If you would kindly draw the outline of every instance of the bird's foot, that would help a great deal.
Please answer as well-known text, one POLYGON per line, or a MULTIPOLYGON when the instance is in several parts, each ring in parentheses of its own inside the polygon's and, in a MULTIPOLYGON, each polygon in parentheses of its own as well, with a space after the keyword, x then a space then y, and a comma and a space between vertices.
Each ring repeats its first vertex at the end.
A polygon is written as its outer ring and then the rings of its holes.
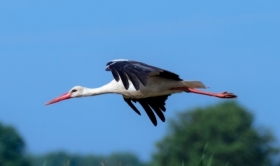
POLYGON ((224 98, 237 98, 237 96, 235 94, 226 92, 223 92, 219 94, 215 97, 224 98))

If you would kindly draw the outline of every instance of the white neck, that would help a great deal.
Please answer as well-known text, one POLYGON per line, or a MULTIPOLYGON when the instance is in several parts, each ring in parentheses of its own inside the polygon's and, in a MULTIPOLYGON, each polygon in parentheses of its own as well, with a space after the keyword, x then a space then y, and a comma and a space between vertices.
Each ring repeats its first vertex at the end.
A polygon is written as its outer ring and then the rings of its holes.
POLYGON ((84 88, 83 95, 84 96, 92 96, 104 94, 111 93, 118 93, 118 86, 117 88, 116 84, 112 84, 112 82, 109 82, 111 83, 105 85, 98 88, 84 88))
POLYGON ((108 91, 107 90, 102 88, 103 87, 98 87, 100 88, 84 88, 83 92, 83 96, 92 96, 104 94, 109 93, 113 93, 108 91))

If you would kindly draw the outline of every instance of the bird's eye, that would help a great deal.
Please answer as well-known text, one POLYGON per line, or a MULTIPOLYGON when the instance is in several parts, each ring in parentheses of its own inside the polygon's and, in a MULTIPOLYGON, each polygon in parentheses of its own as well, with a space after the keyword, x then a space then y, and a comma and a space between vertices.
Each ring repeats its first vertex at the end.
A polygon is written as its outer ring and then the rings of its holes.
POLYGON ((72 93, 77 91, 78 90, 74 89, 70 92, 72 93))

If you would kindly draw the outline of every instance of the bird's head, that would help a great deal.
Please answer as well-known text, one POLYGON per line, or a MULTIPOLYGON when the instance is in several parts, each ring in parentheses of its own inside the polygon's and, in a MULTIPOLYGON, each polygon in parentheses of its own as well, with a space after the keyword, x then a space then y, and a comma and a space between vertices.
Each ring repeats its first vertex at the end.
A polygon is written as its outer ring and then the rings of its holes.
POLYGON ((53 104, 59 102, 63 100, 69 99, 71 98, 82 97, 84 93, 83 93, 85 88, 80 86, 76 86, 72 88, 71 88, 68 92, 61 95, 46 103, 45 105, 48 105, 53 104))

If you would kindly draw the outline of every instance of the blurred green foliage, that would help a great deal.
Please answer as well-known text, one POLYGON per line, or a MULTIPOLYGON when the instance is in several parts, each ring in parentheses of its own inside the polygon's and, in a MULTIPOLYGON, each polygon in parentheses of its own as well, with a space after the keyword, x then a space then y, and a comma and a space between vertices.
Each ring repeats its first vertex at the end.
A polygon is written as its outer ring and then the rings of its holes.
POLYGON ((50 153, 46 155, 30 157, 30 159, 32 163, 32 165, 37 166, 144 166, 144 165, 136 156, 131 153, 115 153, 105 157, 105 156, 82 155, 74 154, 69 154, 65 152, 53 152, 55 153, 50 153))
POLYGON ((114 153, 108 156, 85 155, 71 154, 64 152, 55 152, 40 156, 36 155, 30 155, 27 157, 24 150, 25 149, 25 145, 24 141, 19 135, 13 127, 9 126, 5 126, 0 123, 0 166, 145 166, 145 164, 139 160, 137 156, 131 153, 114 153))
POLYGON ((202 108, 201 107, 179 113, 176 118, 170 121, 168 134, 160 141, 156 144, 157 151, 153 156, 151 166, 181 166, 183 162, 184 165, 191 166, 201 165, 201 156, 204 152, 205 147, 207 144, 206 155, 203 156, 205 161, 211 161, 211 165, 218 166, 268 166, 273 165, 273 156, 278 153, 279 148, 275 147, 273 135, 267 130, 263 128, 257 128, 253 126, 254 119, 251 113, 243 107, 234 102, 225 102, 215 105, 202 108))
POLYGON ((23 140, 18 134, 13 127, 7 126, 5 126, 0 123, 0 166, 30 166, 30 164, 24 155, 24 151, 25 145, 23 140))
MULTIPOLYGON (((224 102, 216 105, 205 107, 200 107, 182 112, 177 114, 176 118, 170 120, 168 134, 160 141, 156 145, 157 151, 152 157, 151 166, 268 166, 277 165, 275 156, 279 153, 279 148, 276 146, 273 134, 268 130, 264 128, 254 126, 254 117, 247 109, 234 102, 224 102)), ((71 154, 64 152, 54 152, 40 156, 36 155, 29 155, 27 158, 24 151, 25 145, 23 140, 13 127, 5 126, 0 123, 0 166, 142 166, 149 165, 139 160, 137 156, 132 153, 126 153, 118 152, 107 156, 89 155, 71 154)))

